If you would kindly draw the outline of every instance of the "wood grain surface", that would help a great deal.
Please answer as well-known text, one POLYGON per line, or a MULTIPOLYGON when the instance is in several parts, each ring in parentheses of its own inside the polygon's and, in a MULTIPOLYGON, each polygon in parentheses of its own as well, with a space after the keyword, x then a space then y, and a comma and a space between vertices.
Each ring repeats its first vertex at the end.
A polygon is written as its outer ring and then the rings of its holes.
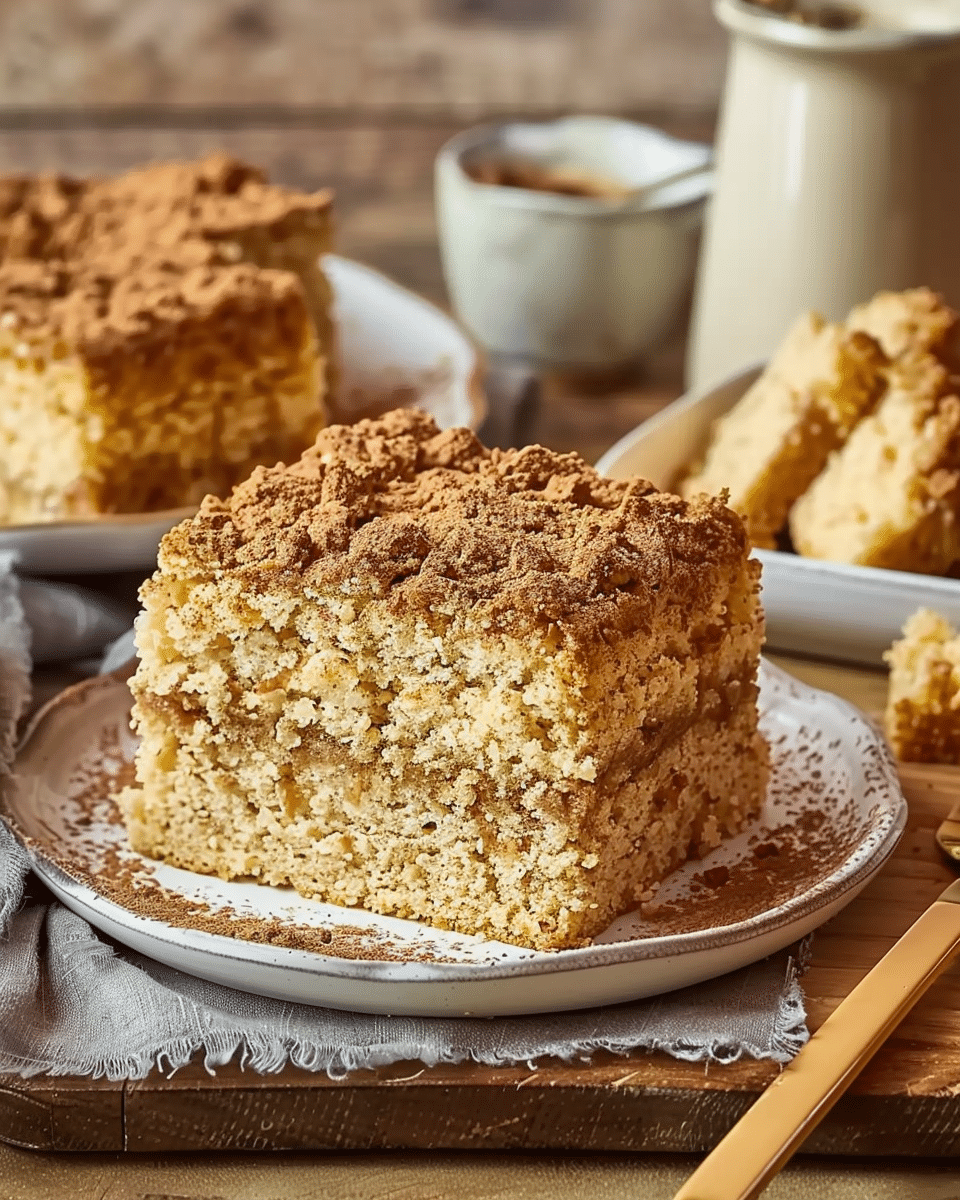
MULTIPOLYGON (((693 1156, 439 1152, 130 1155, 92 1154, 40 1155, 0 1144, 0 1197, 4 1200, 469 1200, 669 1200, 694 1167, 693 1156)), ((960 1168, 945 1163, 831 1159, 804 1157, 793 1160, 764 1195, 764 1200, 956 1200, 960 1190, 960 1168)))

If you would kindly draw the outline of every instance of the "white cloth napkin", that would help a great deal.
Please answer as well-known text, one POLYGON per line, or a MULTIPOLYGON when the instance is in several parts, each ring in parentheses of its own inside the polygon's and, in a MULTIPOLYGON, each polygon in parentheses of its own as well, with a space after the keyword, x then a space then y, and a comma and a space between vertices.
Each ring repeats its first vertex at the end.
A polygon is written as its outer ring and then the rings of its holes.
POLYGON ((18 581, 19 599, 25 620, 30 632, 30 656, 34 665, 77 661, 95 656, 99 659, 105 645, 116 639, 130 626, 134 613, 126 606, 90 590, 59 583, 23 579, 18 581))
MULTIPOLYGON (((743 1056, 787 1062, 807 1039, 797 953, 785 952, 716 980, 658 998, 579 1012, 494 1019, 428 1019, 380 1017, 279 1002, 192 978, 110 942, 54 899, 31 873, 28 854, 0 822, 0 1073, 142 1078, 155 1068, 176 1069, 201 1053, 210 1070, 234 1057, 258 1072, 277 1071, 287 1063, 339 1077, 352 1070, 408 1060, 432 1064, 471 1060, 494 1065, 589 1057, 595 1051, 663 1050, 680 1059, 728 1062, 743 1056)), ((30 633, 18 584, 8 562, 0 560, 0 751, 9 763, 16 721, 28 701, 30 633)), ((109 621, 78 619, 76 608, 63 619, 63 638, 82 630, 82 655, 91 653, 91 628, 99 627, 100 649, 117 631, 109 621)), ((107 655, 112 668, 129 657, 130 641, 122 638, 107 655)), ((97 598, 76 592, 69 603, 98 605, 97 598)), ((46 603, 33 603, 27 616, 56 611, 46 603)), ((55 636, 55 620, 43 636, 55 636)))

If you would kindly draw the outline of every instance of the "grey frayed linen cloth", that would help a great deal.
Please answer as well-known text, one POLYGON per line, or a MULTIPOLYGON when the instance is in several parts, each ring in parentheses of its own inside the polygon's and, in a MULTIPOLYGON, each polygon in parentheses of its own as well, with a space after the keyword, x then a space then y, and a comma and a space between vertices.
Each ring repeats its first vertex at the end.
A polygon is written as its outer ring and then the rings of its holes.
MULTIPOLYGON (((787 1062, 806 1040, 805 1013, 796 958, 787 952, 713 981, 654 999, 576 1012, 491 1019, 428 1019, 357 1014, 271 1000, 193 978, 114 944, 50 896, 30 872, 29 856, 0 822, 0 1073, 143 1078, 153 1069, 174 1070, 201 1054, 210 1070, 233 1059, 258 1072, 278 1071, 287 1063, 339 1077, 355 1069, 412 1060, 429 1065, 470 1060, 492 1065, 534 1063, 545 1058, 582 1059, 597 1051, 663 1050, 681 1059, 730 1062, 744 1055, 787 1062)), ((29 631, 9 566, 0 561, 0 747, 12 745, 11 728, 27 701, 29 631)))

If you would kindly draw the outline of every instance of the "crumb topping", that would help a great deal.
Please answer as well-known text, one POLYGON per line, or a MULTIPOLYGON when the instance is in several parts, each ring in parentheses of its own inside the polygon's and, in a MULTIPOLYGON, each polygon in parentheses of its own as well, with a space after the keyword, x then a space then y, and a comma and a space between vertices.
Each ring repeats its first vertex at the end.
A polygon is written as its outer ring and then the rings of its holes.
POLYGON ((299 231, 327 220, 332 195, 327 191, 303 194, 270 184, 258 169, 221 153, 196 162, 176 162, 153 165, 110 179, 79 180, 58 176, 0 178, 0 324, 15 331, 27 345, 60 339, 107 352, 134 333, 219 306, 229 297, 242 310, 256 299, 297 294, 304 304, 302 286, 292 273, 264 270, 240 263, 245 248, 235 240, 253 232, 282 238, 291 219, 299 231))
POLYGON ((28 358, 34 338, 55 334, 64 354, 68 345, 80 347, 91 357, 108 354, 121 347, 135 349, 137 340, 149 340, 164 327, 179 326, 190 317, 201 319, 213 313, 235 313, 239 322, 259 313, 267 302, 278 316, 285 304, 290 307, 290 342, 297 345, 302 337, 303 289, 299 280, 288 272, 259 269, 247 263, 218 268, 200 264, 180 270, 168 264, 157 264, 152 270, 119 275, 91 270, 76 274, 56 263, 16 262, 0 268, 0 326, 23 339, 22 354, 28 358))
POLYGON ((466 428, 440 432, 430 416, 399 409, 379 419, 326 428, 299 461, 288 467, 258 468, 226 501, 207 496, 197 516, 168 533, 161 546, 161 567, 195 574, 239 570, 253 587, 258 574, 269 576, 271 588, 286 574, 292 587, 337 588, 347 596, 388 597, 394 605, 421 609, 480 604, 492 619, 558 621, 598 600, 632 597, 648 608, 667 602, 696 604, 715 589, 718 573, 739 570, 748 549, 743 522, 720 498, 701 496, 689 501, 661 492, 645 480, 616 481, 601 476, 576 454, 559 454, 538 445, 509 451, 486 450, 466 428))

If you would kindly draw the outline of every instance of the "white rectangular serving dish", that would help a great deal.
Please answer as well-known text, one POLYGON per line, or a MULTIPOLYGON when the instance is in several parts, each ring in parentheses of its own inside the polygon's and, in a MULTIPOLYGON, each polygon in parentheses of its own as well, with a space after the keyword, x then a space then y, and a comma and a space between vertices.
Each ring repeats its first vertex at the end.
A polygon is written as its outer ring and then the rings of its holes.
MULTIPOLYGON (((919 607, 933 608, 952 622, 960 624, 960 580, 821 561, 778 551, 756 550, 755 554, 763 565, 763 600, 767 618, 767 644, 770 649, 881 666, 883 653, 899 635, 905 619, 919 607)), ((604 454, 597 464, 598 471, 615 478, 644 476, 660 487, 668 487, 682 467, 698 456, 705 447, 712 423, 730 409, 761 373, 757 365, 708 390, 686 395, 629 433, 604 454)))

